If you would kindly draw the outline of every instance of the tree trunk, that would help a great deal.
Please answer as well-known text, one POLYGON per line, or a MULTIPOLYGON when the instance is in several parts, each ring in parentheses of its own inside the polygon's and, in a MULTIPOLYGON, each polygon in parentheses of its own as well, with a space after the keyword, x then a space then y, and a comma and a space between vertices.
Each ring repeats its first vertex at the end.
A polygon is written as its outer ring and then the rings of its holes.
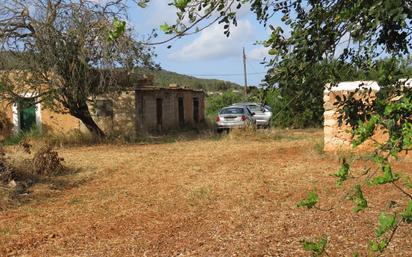
POLYGON ((71 114, 82 121, 82 122, 91 133, 101 139, 103 139, 107 136, 105 134, 96 123, 93 119, 91 115, 87 106, 87 105, 76 110, 70 111, 71 114))

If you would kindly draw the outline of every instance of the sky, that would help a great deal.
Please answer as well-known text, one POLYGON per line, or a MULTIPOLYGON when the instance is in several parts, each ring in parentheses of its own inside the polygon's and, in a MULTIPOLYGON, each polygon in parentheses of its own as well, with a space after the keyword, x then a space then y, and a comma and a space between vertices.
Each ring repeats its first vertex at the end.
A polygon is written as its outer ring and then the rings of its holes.
MULTIPOLYGON (((163 45, 157 45, 155 51, 157 55, 155 61, 161 65, 162 69, 201 78, 214 78, 237 83, 244 85, 242 54, 242 48, 245 47, 247 59, 248 85, 258 85, 264 77, 266 70, 265 66, 261 63, 264 57, 267 56, 267 50, 261 45, 255 42, 267 39, 269 35, 269 30, 257 22, 254 15, 247 6, 243 6, 238 13, 238 27, 231 27, 231 34, 228 39, 223 33, 223 24, 214 24, 208 28, 198 33, 184 37, 163 45), (166 47, 171 44, 173 46, 169 49, 166 47)), ((154 29, 158 29, 161 24, 168 23, 169 25, 174 23, 176 19, 176 11, 173 6, 168 5, 169 0, 152 0, 148 6, 143 9, 139 7, 134 3, 129 3, 129 20, 128 24, 140 36, 150 33, 154 29)), ((151 41, 158 42, 171 36, 158 31, 159 36, 151 41)))

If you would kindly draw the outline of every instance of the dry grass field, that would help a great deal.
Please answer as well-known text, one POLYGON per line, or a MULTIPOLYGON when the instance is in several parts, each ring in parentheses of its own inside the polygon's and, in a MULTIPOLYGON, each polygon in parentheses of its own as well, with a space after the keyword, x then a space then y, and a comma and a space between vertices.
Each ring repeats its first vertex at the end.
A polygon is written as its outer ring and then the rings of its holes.
MULTIPOLYGON (((66 165, 74 169, 72 173, 46 180, 30 188, 31 194, 16 199, 21 203, 0 212, 0 256, 225 256, 311 256, 302 249, 301 241, 315 239, 327 234, 330 241, 327 252, 329 256, 351 256, 356 250, 366 257, 368 242, 373 236, 379 210, 388 206, 389 199, 399 199, 398 204, 404 201, 392 187, 366 187, 365 196, 369 201, 370 208, 358 214, 352 212, 352 202, 345 200, 344 190, 351 186, 336 187, 335 178, 329 175, 337 170, 339 164, 337 155, 321 153, 322 131, 318 130, 301 131, 282 131, 262 132, 258 135, 244 135, 234 134, 216 138, 201 137, 153 144, 127 145, 105 145, 67 148, 58 150, 66 165), (296 207, 296 203, 304 197, 315 186, 321 198, 320 208, 336 207, 330 211, 309 210, 296 207)), ((412 230, 410 226, 400 228, 385 256, 412 256, 412 230)), ((412 159, 402 158, 395 167, 412 176, 412 159)), ((367 163, 366 158, 354 166, 360 169, 367 163)), ((389 211, 400 211, 396 207, 389 211)))

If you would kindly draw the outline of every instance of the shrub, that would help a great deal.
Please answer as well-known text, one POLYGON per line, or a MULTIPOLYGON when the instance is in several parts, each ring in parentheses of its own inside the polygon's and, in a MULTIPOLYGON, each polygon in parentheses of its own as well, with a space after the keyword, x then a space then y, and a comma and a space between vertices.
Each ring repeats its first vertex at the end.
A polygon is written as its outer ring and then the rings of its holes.
POLYGON ((0 111, 0 140, 2 140, 9 135, 10 135, 13 125, 12 124, 4 112, 0 111))
POLYGON ((36 127, 26 132, 21 132, 8 136, 4 141, 4 145, 18 145, 22 143, 23 142, 41 139, 41 138, 45 137, 45 133, 39 128, 36 127))
POLYGON ((14 169, 7 160, 5 149, 0 145, 0 183, 2 183, 6 184, 12 180, 13 180, 15 176, 15 172, 14 169))
POLYGON ((210 96, 207 98, 206 111, 206 115, 211 119, 213 119, 215 115, 217 115, 218 111, 222 108, 230 105, 237 102, 241 102, 243 100, 243 96, 241 94, 230 92, 225 92, 219 95, 210 96))
POLYGON ((64 159, 59 157, 57 152, 53 150, 53 148, 49 145, 47 145, 42 147, 38 150, 34 156, 33 161, 33 170, 36 174, 41 175, 57 175, 63 172, 64 168, 62 161, 64 161, 64 159))

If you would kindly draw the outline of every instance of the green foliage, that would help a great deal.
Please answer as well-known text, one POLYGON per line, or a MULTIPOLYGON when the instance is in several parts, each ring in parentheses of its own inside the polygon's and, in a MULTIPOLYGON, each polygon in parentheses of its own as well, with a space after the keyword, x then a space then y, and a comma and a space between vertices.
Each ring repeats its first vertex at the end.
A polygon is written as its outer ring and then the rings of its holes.
POLYGON ((172 33, 172 29, 167 23, 163 23, 165 24, 160 25, 160 30, 165 33, 168 34, 172 33))
POLYGON ((405 123, 404 125, 403 123, 402 129, 403 139, 402 143, 404 148, 409 149, 412 147, 412 123, 405 123))
MULTIPOLYGON (((4 70, 23 69, 27 69, 28 67, 27 61, 29 60, 30 56, 23 53, 13 53, 6 51, 0 51, 0 70, 4 70)), ((2 89, 3 90, 4 90, 4 85, 2 85, 3 88, 0 88, 0 93, 2 89)))
POLYGON ((21 132, 16 134, 12 134, 11 136, 7 137, 3 143, 5 145, 17 145, 24 141, 28 139, 37 139, 43 137, 44 133, 43 132, 40 128, 36 127, 35 127, 29 131, 25 132, 21 132))
POLYGON ((388 243, 388 241, 384 239, 382 240, 371 240, 370 243, 370 249, 374 252, 383 252, 383 250, 387 247, 388 243))
POLYGON ((174 0, 174 5, 183 12, 185 11, 185 9, 190 1, 191 0, 174 0))
POLYGON ((297 207, 306 207, 309 209, 313 208, 318 203, 319 199, 319 197, 315 189, 311 191, 308 194, 307 198, 300 201, 297 205, 297 207))
POLYGON ((376 236, 379 237, 380 237, 386 233, 386 232, 391 231, 395 228, 396 224, 396 216, 392 214, 389 214, 381 213, 378 220, 378 227, 375 231, 376 236))
POLYGON ((356 147, 363 143, 374 134, 375 129, 380 119, 379 115, 374 115, 369 120, 365 122, 361 122, 360 120, 359 124, 358 129, 355 130, 354 135, 355 137, 352 142, 352 145, 356 147))
POLYGON ((242 102, 243 98, 244 97, 240 94, 231 92, 226 92, 212 96, 207 97, 206 111, 206 115, 210 117, 213 117, 217 115, 218 111, 222 108, 237 102, 242 102))
POLYGON ((126 21, 122 21, 116 18, 115 18, 113 22, 113 30, 110 30, 108 33, 108 40, 110 41, 114 41, 116 40, 125 33, 126 27, 126 21))
POLYGON ((410 189, 412 189, 412 183, 410 177, 406 177, 406 180, 404 181, 404 185, 410 189))
POLYGON ((384 238, 380 238, 386 234, 386 233, 395 231, 398 225, 396 219, 396 215, 391 214, 381 213, 378 219, 378 227, 375 231, 376 237, 379 239, 375 240, 371 240, 370 243, 370 249, 374 252, 383 252, 386 247, 387 247, 392 236, 388 237, 390 238, 389 240, 384 238))
POLYGON ((412 201, 409 201, 409 202, 405 210, 400 214, 404 222, 409 223, 411 223, 412 221, 412 201))
POLYGON ((353 210, 355 212, 359 212, 367 208, 368 204, 367 200, 365 199, 360 185, 355 185, 354 190, 355 188, 355 192, 352 197, 351 195, 351 199, 356 205, 355 209, 354 207, 353 210))
POLYGON ((383 176, 378 176, 372 179, 369 183, 373 185, 380 185, 390 183, 395 181, 399 179, 399 175, 397 174, 393 174, 391 166, 387 163, 385 164, 383 164, 382 167, 383 176))
POLYGON ((146 8, 148 4, 150 1, 151 0, 138 0, 138 3, 137 1, 138 6, 142 8, 146 8))
POLYGON ((310 251, 313 257, 314 256, 320 256, 324 254, 325 252, 326 246, 328 242, 327 238, 324 235, 318 242, 304 241, 303 242, 303 246, 306 251, 310 251))
POLYGON ((315 127, 319 127, 321 124, 323 109, 321 99, 314 101, 313 106, 318 106, 320 109, 312 108, 307 108, 302 106, 298 107, 296 106, 302 104, 302 97, 299 95, 290 96, 282 95, 282 90, 275 88, 260 88, 249 92, 248 99, 250 101, 262 103, 271 107, 273 114, 271 122, 271 126, 284 128, 287 127, 298 128, 315 127))
POLYGON ((338 178, 337 185, 342 185, 343 182, 346 181, 349 173, 350 167, 348 163, 347 164, 346 159, 343 159, 341 166, 338 171, 334 174, 333 175, 338 178))

